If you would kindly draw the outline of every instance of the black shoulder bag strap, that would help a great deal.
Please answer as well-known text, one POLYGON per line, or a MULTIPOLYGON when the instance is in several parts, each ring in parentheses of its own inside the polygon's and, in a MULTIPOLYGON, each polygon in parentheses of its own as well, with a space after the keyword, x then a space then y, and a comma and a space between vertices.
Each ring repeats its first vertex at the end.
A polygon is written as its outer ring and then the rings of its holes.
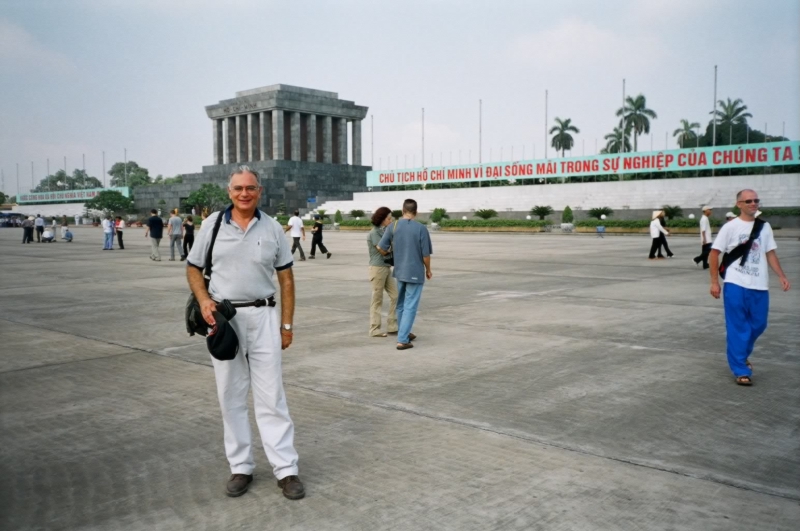
POLYGON ((222 220, 224 216, 224 211, 220 211, 214 225, 208 250, 206 255, 205 266, 203 274, 205 280, 206 288, 208 288, 212 271, 212 260, 213 250, 218 232, 220 228, 222 220))
POLYGON ((722 263, 719 272, 721 277, 724 278, 728 267, 738 259, 740 259, 739 265, 743 266, 746 262, 749 252, 752 247, 753 243, 760 235, 760 233, 765 223, 763 220, 756 218, 747 241, 734 248, 730 253, 726 253, 722 258, 722 263))

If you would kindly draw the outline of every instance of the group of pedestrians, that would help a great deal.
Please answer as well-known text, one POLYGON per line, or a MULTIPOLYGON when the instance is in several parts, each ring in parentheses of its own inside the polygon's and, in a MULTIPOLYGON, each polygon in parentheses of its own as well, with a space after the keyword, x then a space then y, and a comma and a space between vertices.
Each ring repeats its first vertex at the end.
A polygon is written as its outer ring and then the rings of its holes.
MULTIPOLYGON (((187 260, 187 279, 208 332, 207 343, 212 359, 223 421, 225 451, 232 472, 225 486, 226 495, 234 497, 247 493, 255 467, 248 409, 248 395, 252 386, 256 422, 264 448, 279 487, 286 498, 294 500, 305 497, 305 488, 299 477, 298 454, 294 447, 294 426, 290 416, 282 381, 281 352, 293 343, 295 294, 293 271, 293 252, 300 249, 300 261, 305 259, 301 244, 305 237, 305 229, 297 211, 285 227, 257 209, 262 190, 257 172, 246 166, 240 166, 230 174, 228 191, 232 204, 223 211, 212 213, 204 222, 187 260), (280 285, 280 312, 275 300, 280 285), (291 247, 284 234, 291 230, 291 247), (255 256, 257 260, 241 259, 244 255, 255 256)), ((430 259, 432 247, 427 228, 416 221, 417 203, 410 199, 404 202, 402 219, 393 221, 390 208, 380 207, 372 218, 374 227, 368 237, 372 291, 370 335, 380 337, 398 333, 398 350, 410 349, 416 336, 411 332, 425 281, 432 278, 430 259), (381 333, 381 311, 384 291, 391 299, 387 334, 381 333)), ((330 258, 330 253, 322 242, 322 220, 315 216, 310 259, 318 248, 330 258)), ((160 238, 163 224, 152 219, 148 221, 148 231, 152 239, 160 238)))
MULTIPOLYGON (((290 232, 293 241, 293 245, 291 250, 292 256, 297 249, 300 254, 300 261, 305 261, 306 259, 300 240, 305 241, 305 229, 303 221, 299 216, 299 211, 295 210, 293 216, 288 220, 287 224, 284 228, 284 232, 290 232)), ((314 221, 311 230, 312 238, 311 250, 308 259, 315 259, 317 246, 320 250, 329 259, 332 255, 323 243, 323 231, 324 225, 322 221, 321 216, 317 214, 313 218, 314 221)))
MULTIPOLYGON (((207 344, 211 354, 223 422, 225 450, 231 472, 224 491, 231 498, 246 493, 254 477, 253 443, 249 426, 248 395, 252 386, 256 423, 277 484, 285 497, 294 500, 305 497, 305 487, 299 477, 298 455, 294 445, 294 429, 282 381, 282 351, 293 345, 295 296, 292 253, 300 248, 300 260, 305 259, 300 242, 306 235, 297 211, 285 228, 257 208, 262 192, 257 172, 241 165, 230 174, 228 191, 232 204, 221 212, 212 213, 202 227, 187 260, 187 279, 208 333, 207 344), (280 311, 275 301, 280 286, 280 311), (291 246, 284 232, 291 231, 291 246), (241 258, 255 255, 256 260, 241 258)), ((712 297, 724 294, 728 361, 738 384, 751 385, 752 365, 748 359, 758 336, 765 330, 768 311, 767 264, 778 274, 784 291, 790 287, 778 261, 770 224, 757 221, 755 215, 759 201, 754 191, 744 190, 736 198, 743 214, 723 227, 708 252, 712 297), (723 254, 724 290, 720 288, 720 255, 723 254)), ((403 203, 402 218, 394 220, 388 207, 379 207, 371 218, 373 227, 367 237, 371 291, 369 337, 384 337, 397 333, 397 350, 411 349, 416 338, 412 331, 425 280, 432 279, 430 235, 424 225, 416 221, 417 202, 410 198, 403 203), (388 294, 390 303, 385 333, 382 329, 383 294, 388 294)), ((710 243, 710 230, 701 235, 702 250, 710 243)), ((151 237, 155 238, 157 225, 149 226, 151 237)))
MULTIPOLYGON (((194 243, 194 233, 195 229, 193 215, 187 215, 184 221, 180 216, 177 208, 170 211, 170 216, 166 224, 167 233, 170 243, 170 256, 169 261, 176 261, 176 250, 180 261, 185 261, 194 243)), ((146 221, 145 238, 150 238, 151 246, 150 260, 161 261, 160 246, 165 226, 163 219, 158 214, 157 209, 151 209, 151 215, 146 221)))
POLYGON ((650 260, 665 258, 662 253, 662 247, 667 254, 667 257, 671 258, 675 255, 670 250, 666 237, 670 235, 666 228, 665 212, 662 210, 653 212, 652 220, 649 229, 652 241, 649 256, 650 260))
MULTIPOLYGON (((51 225, 47 225, 45 219, 38 213, 37 217, 31 216, 21 222, 21 226, 23 229, 23 235, 22 244, 33 243, 34 231, 36 235, 36 241, 40 243, 50 243, 56 241, 56 236, 57 222, 55 217, 53 217, 51 225)), ((73 234, 68 227, 66 216, 64 215, 61 226, 61 239, 70 242, 73 240, 73 234)))

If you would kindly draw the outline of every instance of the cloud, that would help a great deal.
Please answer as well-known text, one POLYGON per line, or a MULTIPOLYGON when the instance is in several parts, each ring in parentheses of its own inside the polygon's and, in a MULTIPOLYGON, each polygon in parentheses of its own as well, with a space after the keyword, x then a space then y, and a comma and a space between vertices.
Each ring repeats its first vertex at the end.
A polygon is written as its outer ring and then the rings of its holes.
POLYGON ((76 65, 70 58, 63 54, 49 49, 39 42, 26 30, 4 19, 0 19, 0 65, 11 68, 63 74, 76 70, 76 65))
POLYGON ((512 41, 506 53, 512 61, 520 61, 542 68, 556 70, 562 73, 571 71, 579 74, 582 72, 630 66, 632 57, 647 57, 647 63, 653 65, 665 57, 665 47, 660 45, 657 40, 646 33, 636 34, 607 30, 588 22, 576 19, 567 19, 555 26, 537 33, 522 35, 512 41))
MULTIPOLYGON (((465 143, 460 132, 449 125, 433 122, 426 120, 425 125, 425 157, 427 166, 431 164, 431 155, 435 165, 439 165, 440 157, 444 157, 444 163, 448 163, 450 150, 456 149, 465 143)), ((390 167, 395 167, 395 156, 397 156, 397 163, 399 167, 412 166, 412 161, 419 165, 420 161, 422 145, 421 126, 421 121, 413 121, 400 126, 395 139, 392 143, 390 167), (407 156, 407 163, 404 161, 407 156)))

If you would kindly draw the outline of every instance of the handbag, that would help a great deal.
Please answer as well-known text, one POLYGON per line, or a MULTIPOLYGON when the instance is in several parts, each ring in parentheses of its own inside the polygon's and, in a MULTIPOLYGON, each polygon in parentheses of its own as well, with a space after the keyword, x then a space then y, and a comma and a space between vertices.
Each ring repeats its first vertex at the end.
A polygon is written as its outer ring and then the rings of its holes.
MULTIPOLYGON (((198 302, 193 292, 192 292, 187 300, 185 312, 185 323, 188 334, 192 336, 196 333, 203 336, 207 335, 209 326, 204 319, 198 302)), ((203 272, 206 289, 208 289, 212 268, 212 254, 216 238, 219 231, 224 212, 220 211, 214 225, 208 250, 206 256, 205 266, 203 272)))
MULTIPOLYGON (((393 246, 394 245, 390 246, 390 253, 384 256, 384 262, 387 266, 392 267, 394 266, 394 259, 392 251, 393 246)), ((393 228, 393 233, 392 238, 394 238, 395 233, 397 224, 399 220, 395 220, 393 228)))
POLYGON ((750 234, 747 241, 738 245, 728 253, 723 254, 719 270, 719 276, 724 279, 728 268, 732 264, 738 259, 740 259, 739 265, 743 266, 746 261, 753 243, 758 238, 765 223, 763 220, 756 218, 750 234))

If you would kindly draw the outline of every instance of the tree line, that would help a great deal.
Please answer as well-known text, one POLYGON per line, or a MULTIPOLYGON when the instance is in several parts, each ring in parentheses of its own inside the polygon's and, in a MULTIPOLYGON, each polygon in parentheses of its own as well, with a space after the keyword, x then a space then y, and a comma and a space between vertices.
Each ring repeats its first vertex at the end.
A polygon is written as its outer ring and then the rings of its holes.
MULTIPOLYGON (((718 100, 716 109, 711 113, 713 117, 708 123, 704 134, 700 134, 701 124, 687 119, 681 119, 679 127, 672 132, 680 148, 684 148, 782 141, 787 139, 781 136, 771 136, 749 126, 747 119, 752 117, 742 99, 718 100)), ((614 126, 611 132, 603 136, 607 144, 599 152, 604 154, 611 153, 638 151, 638 136, 650 133, 651 120, 657 119, 657 113, 648 107, 646 98, 642 93, 634 97, 629 95, 625 100, 624 106, 618 109, 615 114, 619 119, 618 125, 614 126)), ((555 124, 548 132, 552 136, 550 145, 564 156, 566 150, 572 150, 574 143, 573 133, 581 133, 570 117, 563 119, 555 117, 555 124)))
MULTIPOLYGON (((110 177, 109 187, 128 187, 133 188, 141 186, 146 186, 182 183, 182 176, 170 177, 164 177, 160 174, 155 177, 150 176, 148 169, 133 161, 114 163, 107 173, 110 177)), ((75 169, 70 176, 63 169, 43 178, 31 192, 35 193, 64 190, 104 188, 103 182, 97 178, 89 175, 83 169, 75 169)))

